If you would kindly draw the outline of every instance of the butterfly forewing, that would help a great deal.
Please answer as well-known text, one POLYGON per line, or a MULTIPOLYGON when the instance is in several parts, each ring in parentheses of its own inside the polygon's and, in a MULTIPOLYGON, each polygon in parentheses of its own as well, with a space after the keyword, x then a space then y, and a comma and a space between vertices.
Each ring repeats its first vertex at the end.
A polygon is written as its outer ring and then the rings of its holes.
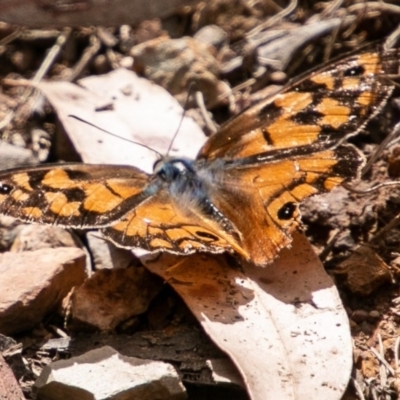
POLYGON ((199 153, 198 157, 210 160, 220 157, 228 160, 245 158, 278 149, 285 149, 300 146, 308 146, 309 152, 336 146, 344 139, 357 133, 383 106, 395 87, 385 79, 386 75, 398 74, 399 49, 384 50, 376 49, 352 55, 321 68, 295 81, 282 91, 245 111, 227 123, 213 136, 208 140, 199 153))
POLYGON ((37 222, 78 228, 101 227, 120 218, 130 209, 142 201, 148 196, 145 190, 151 178, 145 173, 133 167, 125 166, 69 164, 65 165, 51 165, 8 171, 0 173, 0 212, 29 222, 37 222))

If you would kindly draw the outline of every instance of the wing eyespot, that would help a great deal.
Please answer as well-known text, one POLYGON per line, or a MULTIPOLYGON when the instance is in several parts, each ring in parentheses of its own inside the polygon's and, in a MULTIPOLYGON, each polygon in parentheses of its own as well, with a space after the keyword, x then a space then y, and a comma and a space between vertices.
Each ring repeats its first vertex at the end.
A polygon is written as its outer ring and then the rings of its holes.
POLYGON ((365 73, 365 67, 361 65, 357 65, 349 68, 344 71, 344 76, 347 77, 361 76, 362 75, 365 73))
POLYGON ((280 208, 277 214, 278 218, 282 220, 287 220, 292 219, 297 208, 297 207, 296 203, 292 202, 287 202, 280 208))
POLYGON ((0 194, 6 195, 10 193, 12 191, 13 187, 14 186, 4 183, 0 183, 0 194))

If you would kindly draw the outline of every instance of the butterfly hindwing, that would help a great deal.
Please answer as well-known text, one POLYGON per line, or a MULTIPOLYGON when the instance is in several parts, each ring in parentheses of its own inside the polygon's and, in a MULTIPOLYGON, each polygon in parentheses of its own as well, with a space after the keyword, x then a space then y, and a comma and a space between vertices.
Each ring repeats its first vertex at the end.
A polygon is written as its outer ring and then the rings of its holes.
POLYGON ((220 253, 224 251, 235 251, 248 259, 249 254, 243 252, 242 248, 230 234, 222 229, 212 218, 208 218, 199 212, 198 208, 184 202, 181 197, 176 197, 170 194, 167 187, 161 189, 146 201, 133 208, 120 220, 108 227, 101 229, 104 235, 118 245, 128 248, 140 248, 150 251, 168 251, 175 254, 190 254, 197 251, 205 251, 213 253, 220 253))
POLYGON ((233 223, 236 229, 241 235, 238 241, 245 253, 249 254, 252 261, 259 265, 264 265, 274 258, 277 252, 291 243, 291 233, 300 226, 300 217, 298 206, 306 198, 319 193, 328 192, 345 180, 357 177, 360 168, 364 163, 364 157, 354 146, 343 144, 334 149, 288 158, 278 158, 263 164, 258 163, 246 164, 237 163, 226 169, 220 175, 217 171, 214 178, 218 180, 218 191, 210 191, 212 201, 216 208, 223 211, 226 218, 233 223))

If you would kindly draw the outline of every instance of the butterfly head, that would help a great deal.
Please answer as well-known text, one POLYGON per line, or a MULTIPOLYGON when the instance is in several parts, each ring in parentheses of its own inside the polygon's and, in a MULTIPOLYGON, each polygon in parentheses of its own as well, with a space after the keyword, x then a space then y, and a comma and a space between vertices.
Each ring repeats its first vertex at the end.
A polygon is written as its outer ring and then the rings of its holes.
POLYGON ((154 174, 161 178, 163 180, 167 182, 171 182, 177 179, 177 177, 187 172, 195 174, 195 171, 192 160, 184 158, 165 157, 158 160, 154 163, 153 168, 154 174))

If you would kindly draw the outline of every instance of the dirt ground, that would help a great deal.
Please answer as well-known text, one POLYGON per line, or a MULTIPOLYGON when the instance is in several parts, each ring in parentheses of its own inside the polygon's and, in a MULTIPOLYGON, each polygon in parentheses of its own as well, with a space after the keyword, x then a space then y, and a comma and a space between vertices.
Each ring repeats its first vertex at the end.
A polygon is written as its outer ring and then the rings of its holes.
MULTIPOLYGON (((172 38, 194 36, 204 27, 217 25, 221 30, 211 33, 213 39, 217 40, 215 54, 219 69, 218 80, 198 82, 199 91, 204 89, 206 106, 216 124, 221 124, 293 77, 337 56, 360 48, 367 43, 384 40, 398 30, 400 7, 393 4, 364 1, 324 2, 302 1, 292 10, 282 1, 213 0, 187 9, 168 18, 144 21, 135 27, 90 27, 72 28, 66 37, 66 44, 51 62, 43 79, 75 81, 83 77, 107 72, 125 63, 130 66, 132 48, 153 39, 168 35, 172 38), (267 39, 280 30, 291 32, 286 46, 283 40, 278 53, 267 47, 262 49, 265 59, 276 56, 275 62, 261 64, 258 47, 276 39, 267 39), (326 27, 321 25, 336 19, 339 12, 346 23, 326 27), (295 33, 314 20, 316 26, 305 35, 295 33), (262 26, 264 37, 256 42, 250 34, 262 26), (219 95, 226 90, 226 86, 233 90, 231 99, 219 95), (294 37, 300 38, 295 47, 288 44, 294 37)), ((354 345, 354 372, 344 399, 396 399, 400 397, 400 383, 397 370, 400 339, 400 297, 398 280, 400 276, 400 186, 392 186, 362 194, 341 188, 321 197, 311 198, 302 205, 304 231, 337 285, 350 321, 354 345)), ((0 121, 3 140, 29 149, 38 161, 59 161, 55 140, 60 135, 54 112, 47 102, 38 104, 36 93, 23 83, 35 77, 49 49, 66 30, 49 28, 31 29, 0 22, 0 121), (40 135, 33 135, 34 130, 40 130, 40 135)), ((398 121, 400 92, 397 87, 389 102, 376 118, 369 123, 365 131, 350 140, 369 158, 377 153, 377 158, 363 177, 361 183, 349 184, 354 189, 364 191, 377 185, 398 180, 400 175, 400 145, 395 142, 395 126, 398 121), (383 148, 379 147, 387 135, 394 133, 393 140, 383 148)), ((148 312, 132 325, 118 327, 119 334, 135 334, 151 327, 155 331, 171 327, 201 331, 183 303, 173 291, 165 287, 148 312)), ((33 346, 42 340, 56 335, 54 327, 63 328, 61 316, 51 315, 36 329, 16 338, 24 342, 24 354, 35 372, 56 357, 64 357, 63 353, 52 351, 47 354, 33 346)), ((232 395, 246 397, 245 392, 228 389, 208 389, 205 381, 190 370, 186 376, 187 387, 197 387, 195 379, 203 382, 202 394, 198 391, 189 398, 226 398, 232 395)), ((188 85, 160 79, 183 105, 188 97, 188 85)), ((21 381, 26 399, 36 398, 32 387, 34 376, 25 376, 21 381)), ((198 335, 195 340, 214 354, 219 353, 206 338, 198 335)), ((188 116, 198 107, 190 99, 188 116)), ((210 127, 202 121, 202 127, 210 134, 210 127)), ((141 74, 140 64, 133 67, 141 74)), ((8 246, 2 238, 3 249, 8 246)))

